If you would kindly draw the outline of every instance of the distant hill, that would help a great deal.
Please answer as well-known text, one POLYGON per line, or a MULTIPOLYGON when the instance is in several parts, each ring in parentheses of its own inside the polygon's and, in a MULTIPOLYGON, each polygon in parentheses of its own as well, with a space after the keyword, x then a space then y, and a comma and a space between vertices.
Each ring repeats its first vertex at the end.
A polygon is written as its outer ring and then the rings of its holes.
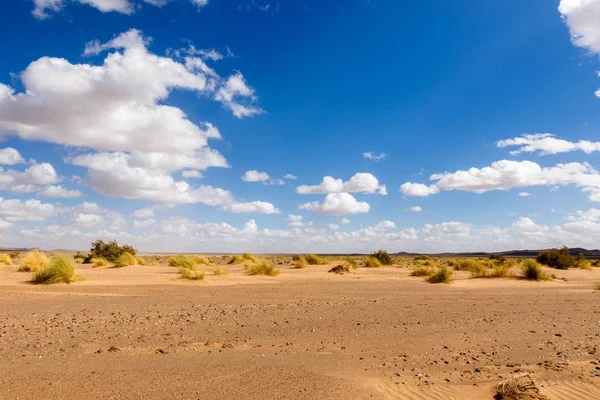
MULTIPOLYGON (((391 254, 396 256, 413 257, 419 255, 426 255, 434 257, 448 257, 452 258, 459 257, 488 257, 492 254, 498 254, 507 257, 519 257, 534 258, 542 251, 547 249, 530 250, 526 249, 527 250, 513 250, 501 252, 477 252, 449 253, 451 252, 443 253, 416 253, 400 252, 391 254)), ((591 250, 580 248, 570 248, 569 253, 574 256, 577 256, 581 252, 585 258, 592 259, 600 259, 600 250, 598 249, 591 250)))

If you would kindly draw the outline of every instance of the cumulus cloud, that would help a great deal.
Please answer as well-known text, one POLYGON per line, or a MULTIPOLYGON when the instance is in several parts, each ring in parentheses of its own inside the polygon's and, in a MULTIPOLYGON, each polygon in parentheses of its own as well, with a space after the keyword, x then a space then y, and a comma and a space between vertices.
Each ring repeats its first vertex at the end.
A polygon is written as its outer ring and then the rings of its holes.
POLYGON ((199 179, 203 178, 203 174, 200 171, 196 170, 186 170, 182 171, 182 176, 189 179, 190 178, 199 179))
POLYGON ((134 220, 133 224, 135 228, 143 228, 151 226, 155 224, 156 222, 155 220, 150 218, 151 219, 141 220, 134 220))
POLYGON ((421 212, 422 210, 423 209, 419 206, 415 206, 408 208, 407 211, 416 212, 421 212))
POLYGON ((341 226, 346 225, 352 222, 351 221, 351 220, 345 217, 343 217, 339 219, 339 223, 341 226))
POLYGON ((14 193, 28 193, 40 190, 42 185, 51 185, 57 183, 59 180, 55 170, 51 164, 45 163, 34 163, 23 171, 19 171, 12 169, 3 170, 0 166, 0 190, 8 191, 14 193))
POLYGON ((295 228, 306 227, 312 226, 313 223, 309 221, 310 222, 303 222, 303 216, 288 214, 288 215, 285 219, 286 222, 288 222, 288 226, 295 227, 295 228))
POLYGON ((223 84, 222 83, 214 96, 215 100, 219 101, 224 107, 232 111, 233 114, 238 118, 249 117, 260 114, 261 114, 265 111, 260 108, 253 105, 253 104, 257 99, 255 95, 255 90, 249 86, 240 71, 229 77, 223 84))
POLYGON ((385 153, 383 153, 377 154, 373 152, 370 151, 368 152, 363 153, 363 158, 371 160, 376 162, 387 158, 389 156, 385 153))
POLYGON ((348 180, 344 182, 342 179, 336 179, 329 176, 325 176, 321 184, 314 186, 303 185, 296 188, 296 192, 300 194, 314 194, 353 193, 376 194, 387 195, 387 190, 385 185, 380 185, 378 179, 373 175, 369 173, 357 173, 348 180))
POLYGON ((287 173, 284 177, 284 179, 293 180, 299 179, 297 177, 297 176, 287 173))
POLYGON ((228 204, 222 206, 222 210, 228 211, 235 214, 247 214, 251 213, 262 214, 281 214, 281 211, 272 204, 268 202, 258 201, 254 201, 252 202, 244 202, 228 204))
POLYGON ((600 0, 561 0, 558 9, 567 25, 568 26, 573 44, 586 49, 593 53, 600 53, 600 27, 597 22, 600 21, 600 0))
POLYGON ((327 215, 339 216, 347 214, 351 214, 368 213, 370 209, 370 205, 365 202, 358 202, 350 193, 330 193, 325 198, 323 202, 311 202, 300 205, 300 209, 312 211, 316 213, 327 215))
POLYGON ((50 185, 52 186, 47 186, 42 189, 37 195, 44 197, 67 198, 75 198, 80 197, 84 194, 78 190, 71 190, 67 189, 62 186, 58 185, 50 185))
POLYGON ((373 229, 378 230, 387 230, 396 229, 396 225, 394 222, 387 220, 385 221, 383 221, 374 226, 373 229))
POLYGON ((36 199, 32 199, 24 201, 17 199, 10 199, 6 200, 0 197, 0 217, 9 222, 36 221, 43 221, 48 218, 56 215, 57 211, 54 205, 46 203, 43 203, 36 199))
POLYGON ((439 193, 439 188, 434 185, 427 186, 423 184, 417 183, 407 182, 400 186, 400 192, 407 196, 413 196, 424 197, 435 194, 439 193))
MULTIPOLYGON (((117 12, 123 14, 130 15, 135 12, 135 5, 133 0, 33 0, 35 8, 32 12, 35 18, 42 19, 49 18, 52 14, 60 12, 67 3, 71 2, 88 5, 104 13, 109 12, 117 12)), ((143 0, 144 3, 160 7, 174 0, 143 0)), ((198 7, 202 7, 208 4, 208 0, 190 0, 191 3, 198 7)))
POLYGON ((565 140, 556 138, 554 134, 545 133, 541 134, 524 134, 520 137, 517 137, 496 142, 497 147, 501 148, 512 147, 518 147, 518 149, 509 152, 512 155, 517 155, 525 152, 530 153, 537 153, 541 155, 549 155, 577 151, 583 151, 586 155, 600 150, 600 142, 594 142, 581 140, 577 142, 572 142, 565 140))
POLYGON ((246 172, 242 178, 243 181, 248 182, 267 182, 270 178, 269 174, 265 172, 260 172, 256 170, 248 170, 250 171, 246 171, 246 172))
POLYGON ((18 164, 25 163, 25 160, 17 150, 9 147, 9 148, 0 149, 0 165, 13 165, 18 164))

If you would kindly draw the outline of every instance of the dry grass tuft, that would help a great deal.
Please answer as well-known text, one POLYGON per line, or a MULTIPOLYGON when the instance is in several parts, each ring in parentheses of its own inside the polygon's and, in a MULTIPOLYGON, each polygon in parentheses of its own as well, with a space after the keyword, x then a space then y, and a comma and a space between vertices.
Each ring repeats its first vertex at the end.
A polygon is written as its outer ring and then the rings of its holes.
POLYGON ((577 263, 577 264, 580 269, 587 270, 592 270, 592 264, 587 260, 582 260, 577 263))
POLYGON ((33 283, 42 284, 50 284, 65 283, 69 284, 84 279, 76 273, 72 257, 63 254, 59 254, 52 257, 45 268, 35 273, 32 280, 33 283))
POLYGON ((452 264, 455 270, 462 271, 467 271, 471 272, 476 271, 480 271, 482 268, 486 268, 484 264, 478 260, 474 259, 455 259, 452 264))
POLYGON ((356 259, 352 257, 349 256, 344 258, 341 260, 349 264, 349 266, 355 269, 359 267, 358 266, 356 259))
POLYGON ((448 283, 452 282, 453 278, 453 271, 449 268, 445 266, 441 266, 443 267, 439 267, 437 271, 432 275, 425 279, 430 283, 435 283, 433 284, 442 283, 448 283))
POLYGON ((521 276, 525 279, 530 280, 543 281, 547 281, 551 279, 542 269, 540 265, 536 261, 529 259, 523 261, 521 268, 521 276))
POLYGON ((204 271, 197 269, 191 269, 183 267, 179 267, 179 271, 182 279, 195 280, 202 280, 206 277, 204 271))
POLYGON ((9 266, 13 265, 12 259, 11 258, 9 254, 4 253, 0 253, 0 265, 4 265, 9 266))
POLYGON ((22 272, 37 272, 42 270, 46 267, 48 263, 48 259, 45 254, 39 251, 35 250, 27 253, 22 262, 18 270, 22 272))
POLYGON ((229 274, 227 269, 222 267, 216 266, 217 267, 213 267, 213 275, 217 276, 221 276, 229 274))
POLYGON ((421 277, 430 276, 436 272, 433 268, 426 266, 419 266, 414 268, 410 274, 410 276, 411 276, 421 277))
POLYGON ((239 265, 237 264, 242 264, 247 261, 254 262, 254 263, 258 261, 257 257, 250 253, 244 253, 241 255, 235 255, 228 263, 228 264, 239 265))
POLYGON ((277 276, 279 274, 279 270, 274 267, 270 262, 264 259, 260 259, 256 262, 250 262, 246 263, 245 268, 248 274, 251 275, 277 276))
POLYGON ((293 264, 295 268, 300 269, 305 268, 309 265, 305 257, 303 256, 299 256, 291 263, 293 264))
POLYGON ((110 264, 108 260, 107 260, 103 257, 96 257, 91 259, 91 263, 93 266, 93 268, 103 267, 111 265, 110 264))
POLYGON ((123 267, 136 265, 139 263, 138 262, 137 258, 133 255, 127 252, 125 252, 118 257, 115 262, 114 265, 115 268, 123 268, 123 267))
POLYGON ((548 399, 547 397, 541 394, 535 383, 535 379, 531 377, 528 373, 518 373, 507 378, 501 382, 496 387, 497 394, 493 398, 497 400, 541 400, 548 399))
POLYGON ((371 268, 381 268, 382 266, 381 262, 376 258, 372 256, 370 256, 366 258, 364 262, 364 267, 371 268))
POLYGON ((352 267, 348 264, 344 263, 336 266, 332 268, 327 272, 332 273, 334 273, 339 275, 343 275, 346 273, 350 273, 350 267, 352 267))
POLYGON ((309 265, 319 265, 327 263, 315 254, 311 254, 304 257, 304 258, 309 265))
POLYGON ((501 278, 510 277, 515 275, 513 268, 515 264, 513 260, 508 262, 500 263, 495 264, 492 269, 488 277, 495 278, 501 278))

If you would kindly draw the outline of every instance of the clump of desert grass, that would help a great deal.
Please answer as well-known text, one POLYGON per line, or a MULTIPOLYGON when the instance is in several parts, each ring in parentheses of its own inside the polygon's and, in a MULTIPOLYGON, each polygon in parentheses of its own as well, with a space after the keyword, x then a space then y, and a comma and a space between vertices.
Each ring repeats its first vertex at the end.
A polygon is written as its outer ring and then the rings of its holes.
POLYGON ((543 271, 540 265, 536 261, 529 259, 523 261, 521 268, 521 274, 522 278, 529 280, 542 281, 547 281, 551 279, 551 277, 543 271))
POLYGON ((430 257, 426 255, 420 255, 413 257, 413 261, 424 261, 431 260, 431 257, 430 257))
POLYGON ((342 261, 348 264, 349 264, 349 266, 355 269, 359 267, 358 266, 356 259, 352 257, 348 256, 343 258, 342 261))
POLYGON ((423 277, 431 276, 435 273, 434 269, 428 266, 418 266, 414 268, 413 268, 411 274, 410 272, 410 276, 423 277))
POLYGON ((68 284, 84 279, 76 273, 74 261, 72 257, 64 254, 57 254, 51 258, 47 266, 34 274, 32 282, 38 284, 53 284, 64 283, 68 284))
POLYGON ((193 269, 199 265, 195 257, 191 256, 183 255, 179 255, 170 257, 168 261, 168 265, 172 267, 191 269, 193 269))
POLYGON ((370 257, 374 257, 375 258, 383 265, 391 265, 393 261, 393 260, 389 254, 384 250, 378 250, 378 251, 371 253, 370 257))
POLYGON ((584 259, 579 261, 578 261, 577 265, 579 269, 587 270, 591 270, 592 269, 592 265, 590 262, 590 261, 584 259))
POLYGON ((193 269, 182 267, 178 267, 179 271, 180 274, 182 279, 195 280, 203 280, 205 277, 205 273, 197 266, 193 269))
POLYGON ((245 268, 248 275, 253 275, 276 276, 279 274, 279 270, 273 266, 270 262, 265 259, 259 259, 255 262, 250 261, 245 263, 245 268))
POLYGON ((78 252, 78 253, 73 256, 74 261, 77 263, 84 263, 84 262, 86 258, 84 255, 78 252))
POLYGON ((209 266, 212 265, 211 261, 207 258, 203 256, 195 255, 193 256, 192 256, 197 263, 201 265, 205 265, 209 266))
POLYGON ((110 264, 110 262, 103 257, 94 257, 96 258, 92 258, 90 262, 93 266, 93 268, 103 267, 111 265, 110 264))
POLYGON ((244 253, 241 255, 237 255, 233 256, 231 260, 227 263, 231 265, 236 265, 245 263, 246 261, 257 262, 258 258, 257 257, 250 253, 244 253))
POLYGON ((4 265, 9 266, 13 265, 12 259, 11 258, 9 254, 4 253, 0 253, 0 265, 4 265))
POLYGON ((491 270, 487 277, 494 278, 503 278, 510 277, 515 275, 514 268, 516 263, 513 261, 506 262, 499 262, 494 264, 491 270))
POLYGON ((368 256, 364 261, 364 267, 369 268, 381 268, 382 266, 381 262, 376 258, 372 256, 368 256))
POLYGON ((135 256, 130 253, 126 252, 124 252, 118 257, 114 263, 114 267, 117 268, 122 268, 124 267, 138 265, 138 260, 135 256))
POLYGON ((344 263, 342 263, 332 268, 327 272, 332 273, 334 273, 339 275, 343 275, 347 273, 350 273, 350 268, 351 268, 350 264, 344 263))
POLYGON ((441 266, 430 276, 426 280, 427 282, 436 284, 441 283, 448 283, 452 282, 453 278, 453 273, 452 269, 451 269, 446 266, 441 266))
POLYGON ((485 265, 480 261, 476 259, 455 259, 452 265, 455 270, 462 271, 469 271, 469 272, 481 270, 481 268, 485 268, 485 265))
POLYGON ((496 395, 493 397, 498 400, 514 400, 537 399, 542 400, 548 398, 541 394, 535 383, 535 378, 532 378, 529 373, 519 373, 510 376, 499 383, 496 387, 496 395))
POLYGON ((305 257, 303 256, 296 256, 298 257, 294 260, 292 262, 295 268, 300 269, 306 268, 309 265, 305 257))
POLYGON ((228 270, 225 268, 217 266, 213 267, 213 275, 218 276, 228 275, 228 270))
POLYGON ((327 263, 325 262, 327 261, 323 260, 318 256, 314 254, 311 254, 304 257, 306 261, 307 264, 312 265, 319 265, 327 263))
POLYGON ((18 270, 22 272, 37 272, 42 270, 46 267, 48 263, 48 259, 45 254, 37 250, 34 250, 27 253, 22 262, 18 270))

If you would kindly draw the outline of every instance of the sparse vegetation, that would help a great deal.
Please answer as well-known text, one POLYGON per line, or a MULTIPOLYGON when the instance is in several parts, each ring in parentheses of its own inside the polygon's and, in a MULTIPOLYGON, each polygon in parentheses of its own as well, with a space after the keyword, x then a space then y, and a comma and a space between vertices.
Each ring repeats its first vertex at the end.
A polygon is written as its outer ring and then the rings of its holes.
POLYGON ((514 274, 513 268, 515 264, 514 261, 507 261, 509 262, 497 263, 493 266, 491 271, 488 277, 497 278, 503 278, 515 275, 514 274))
POLYGON ((190 256, 183 255, 174 256, 169 258, 168 262, 168 266, 188 269, 196 269, 198 263, 194 257, 190 256))
POLYGON ((13 265, 12 259, 11 258, 9 254, 4 253, 0 253, 0 265, 4 265, 9 266, 13 265))
POLYGON ((539 253, 536 259, 537 262, 541 264, 552 268, 561 269, 565 269, 572 268, 577 266, 577 259, 569 254, 569 251, 567 247, 564 247, 560 249, 556 249, 546 250, 539 253))
POLYGON ((492 254, 489 256, 489 260, 492 260, 497 261, 502 263, 506 261, 505 257, 502 256, 498 254, 492 254))
POLYGON ((197 264, 201 265, 205 265, 210 266, 212 265, 211 261, 207 258, 202 256, 196 255, 195 255, 191 257, 193 257, 197 264))
POLYGON ((547 398, 541 395, 539 390, 536 385, 534 379, 527 373, 517 373, 501 381, 496 387, 497 394, 493 398, 497 400, 514 400, 537 399, 541 400, 547 398))
POLYGON ((123 267, 136 265, 138 264, 138 260, 137 259, 134 255, 127 252, 123 252, 114 262, 114 267, 117 268, 123 268, 123 267))
POLYGON ((377 252, 373 252, 370 256, 376 258, 383 265, 391 265, 393 261, 393 260, 389 254, 384 250, 378 250, 377 252))
POLYGON ((205 272, 199 269, 191 269, 183 267, 179 267, 179 271, 182 279, 195 280, 204 280, 205 276, 205 272))
POLYGON ((424 261, 431 260, 431 257, 430 257, 426 255, 418 255, 413 258, 413 261, 424 261))
POLYGON ((350 265, 345 263, 344 264, 340 264, 332 268, 327 272, 332 273, 334 273, 339 275, 343 275, 347 273, 350 273, 350 265))
POLYGON ((104 258, 102 257, 96 257, 92 259, 90 263, 92 264, 94 268, 102 267, 111 265, 110 264, 110 262, 104 258))
POLYGON ((227 263, 231 265, 236 265, 241 264, 247 261, 256 262, 257 262, 258 258, 252 254, 250 253, 244 253, 241 255, 236 255, 227 263))
POLYGON ((279 270, 274 267, 270 262, 264 259, 260 259, 256 262, 250 262, 246 263, 245 268, 248 274, 251 275, 277 276, 279 274, 279 270))
POLYGON ((138 251, 131 246, 127 245, 119 246, 116 240, 106 243, 102 240, 97 240, 91 244, 90 254, 86 256, 83 263, 89 264, 93 258, 103 257, 110 262, 116 263, 118 258, 125 253, 135 256, 138 251))
POLYGON ((355 269, 359 267, 358 266, 356 259, 352 257, 349 256, 342 259, 342 261, 346 262, 351 267, 355 269))
POLYGON ((32 280, 33 283, 42 284, 50 284, 65 283, 69 284, 84 279, 76 273, 73 259, 69 255, 59 254, 52 257, 45 268, 35 273, 32 280))
POLYGON ((22 262, 18 270, 22 272, 37 272, 43 270, 48 265, 48 260, 45 254, 37 250, 34 250, 27 253, 22 262))
POLYGON ((521 275, 524 279, 540 281, 546 281, 551 279, 542 269, 539 264, 535 260, 527 259, 522 262, 521 268, 521 275))
POLYGON ((368 268, 380 268, 383 266, 382 265, 378 258, 371 256, 370 256, 366 258, 364 262, 364 266, 368 268))
POLYGON ((217 267, 213 267, 213 275, 217 276, 221 276, 229 274, 227 269, 222 267, 216 266, 217 267))
POLYGON ((433 284, 442 283, 448 283, 452 282, 453 278, 453 271, 449 268, 445 266, 440 266, 437 271, 426 279, 429 283, 435 283, 433 284))
POLYGON ((315 254, 311 254, 304 257, 304 258, 307 264, 312 265, 318 265, 325 264, 324 260, 323 260, 316 255, 315 254))
POLYGON ((20 256, 20 251, 14 251, 10 253, 9 254, 10 258, 13 260, 15 260, 19 258, 20 256))
POLYGON ((455 259, 451 265, 453 266, 455 270, 462 271, 467 271, 471 272, 475 271, 479 271, 486 266, 480 261, 476 259, 455 259))
POLYGON ((302 256, 298 256, 297 259, 292 262, 292 264, 296 267, 294 268, 300 269, 305 268, 309 265, 306 259, 302 256))
POLYGON ((426 266, 419 266, 414 268, 410 274, 410 276, 423 277, 429 276, 436 272, 433 268, 426 266))

